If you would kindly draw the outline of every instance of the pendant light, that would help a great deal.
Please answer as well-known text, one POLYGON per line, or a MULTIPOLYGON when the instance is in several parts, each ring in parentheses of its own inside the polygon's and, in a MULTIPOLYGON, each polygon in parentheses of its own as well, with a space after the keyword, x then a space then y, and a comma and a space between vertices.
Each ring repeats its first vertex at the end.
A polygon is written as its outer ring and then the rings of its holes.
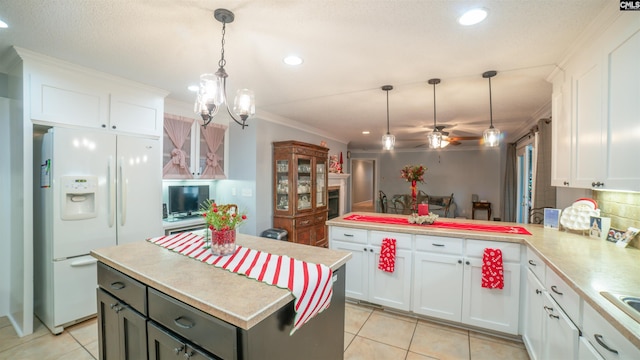
POLYGON ((433 93, 434 125, 433 131, 428 135, 429 147, 433 149, 438 149, 442 147, 443 135, 436 125, 436 95, 435 86, 441 82, 441 79, 435 78, 428 80, 428 84, 433 85, 433 93))
POLYGON ((390 134, 389 125, 389 91, 393 89, 393 85, 385 85, 380 88, 384 91, 386 91, 387 105, 387 133, 384 135, 382 137, 383 150, 393 150, 395 143, 395 135, 390 134))
POLYGON ((497 71, 487 71, 482 74, 483 78, 487 78, 489 81, 489 88, 490 110, 490 127, 483 132, 483 137, 485 146, 490 147, 495 147, 499 146, 500 137, 501 131, 493 127, 492 116, 492 103, 491 82, 491 78, 497 75, 497 71))
POLYGON ((243 128, 247 126, 246 121, 249 117, 255 114, 255 100, 253 91, 246 89, 238 90, 234 99, 233 114, 230 109, 226 92, 226 80, 228 76, 224 68, 226 64, 224 48, 225 40, 226 24, 234 21, 234 13, 226 9, 216 9, 214 12, 214 18, 223 24, 222 28, 221 57, 218 63, 219 69, 213 74, 209 73, 200 75, 200 83, 195 105, 195 112, 201 115, 203 122, 203 127, 209 124, 217 113, 222 105, 226 104, 227 111, 231 118, 243 128))

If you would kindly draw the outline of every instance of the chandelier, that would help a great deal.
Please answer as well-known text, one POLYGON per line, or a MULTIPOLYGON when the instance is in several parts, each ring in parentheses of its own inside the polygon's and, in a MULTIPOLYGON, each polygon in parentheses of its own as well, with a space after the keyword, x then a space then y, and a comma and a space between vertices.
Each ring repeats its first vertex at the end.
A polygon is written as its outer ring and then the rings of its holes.
POLYGON ((205 73, 200 76, 200 82, 195 104, 194 111, 202 116, 203 122, 203 127, 207 126, 218 112, 221 106, 224 104, 231 118, 244 129, 247 119, 255 114, 255 100, 253 91, 246 89, 241 89, 237 91, 233 105, 233 113, 230 109, 226 93, 226 80, 228 75, 224 68, 226 64, 224 47, 225 43, 225 38, 226 24, 234 21, 234 15, 231 11, 224 9, 216 9, 214 12, 214 18, 222 24, 221 58, 218 62, 219 69, 214 73, 205 73))
POLYGON ((483 132, 483 138, 485 146, 490 147, 497 147, 499 144, 501 131, 493 127, 492 118, 492 107, 491 84, 491 78, 497 75, 497 71, 487 71, 482 74, 483 78, 488 78, 489 82, 489 88, 490 110, 490 127, 483 132))
POLYGON ((387 111, 387 133, 384 135, 382 137, 383 150, 393 150, 395 143, 395 135, 390 134, 389 125, 389 91, 393 89, 393 85, 385 85, 380 88, 384 91, 386 91, 387 111))

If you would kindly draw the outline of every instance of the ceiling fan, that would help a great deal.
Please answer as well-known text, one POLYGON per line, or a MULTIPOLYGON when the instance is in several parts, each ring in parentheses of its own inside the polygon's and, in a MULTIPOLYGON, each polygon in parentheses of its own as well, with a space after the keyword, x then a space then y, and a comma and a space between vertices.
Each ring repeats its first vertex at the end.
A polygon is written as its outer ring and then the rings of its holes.
MULTIPOLYGON (((456 146, 462 144, 461 141, 479 140, 482 139, 482 136, 450 136, 449 137, 450 133, 446 131, 442 131, 448 126, 444 125, 439 125, 435 128, 442 133, 444 143, 445 141, 447 145, 443 146, 444 147, 448 145, 452 145, 456 146)), ((430 145, 427 143, 423 143, 416 146, 416 148, 430 145)))

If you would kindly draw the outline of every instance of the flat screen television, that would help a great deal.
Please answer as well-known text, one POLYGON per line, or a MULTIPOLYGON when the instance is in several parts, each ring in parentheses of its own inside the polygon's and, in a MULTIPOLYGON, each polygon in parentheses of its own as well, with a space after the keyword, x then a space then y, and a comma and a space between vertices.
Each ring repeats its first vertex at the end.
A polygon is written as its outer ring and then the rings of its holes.
POLYGON ((169 206, 169 212, 175 216, 187 216, 200 211, 202 203, 209 198, 209 185, 181 185, 177 186, 168 186, 169 206))

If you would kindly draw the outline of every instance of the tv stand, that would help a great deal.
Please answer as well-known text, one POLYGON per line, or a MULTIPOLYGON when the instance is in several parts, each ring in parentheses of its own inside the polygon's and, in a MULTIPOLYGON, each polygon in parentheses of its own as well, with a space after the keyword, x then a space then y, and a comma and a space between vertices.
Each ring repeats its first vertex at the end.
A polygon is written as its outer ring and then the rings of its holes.
POLYGON ((188 217, 175 217, 170 220, 163 220, 163 227, 165 231, 165 235, 168 235, 180 232, 190 232, 202 230, 206 228, 206 223, 204 217, 199 214, 195 214, 188 217))

